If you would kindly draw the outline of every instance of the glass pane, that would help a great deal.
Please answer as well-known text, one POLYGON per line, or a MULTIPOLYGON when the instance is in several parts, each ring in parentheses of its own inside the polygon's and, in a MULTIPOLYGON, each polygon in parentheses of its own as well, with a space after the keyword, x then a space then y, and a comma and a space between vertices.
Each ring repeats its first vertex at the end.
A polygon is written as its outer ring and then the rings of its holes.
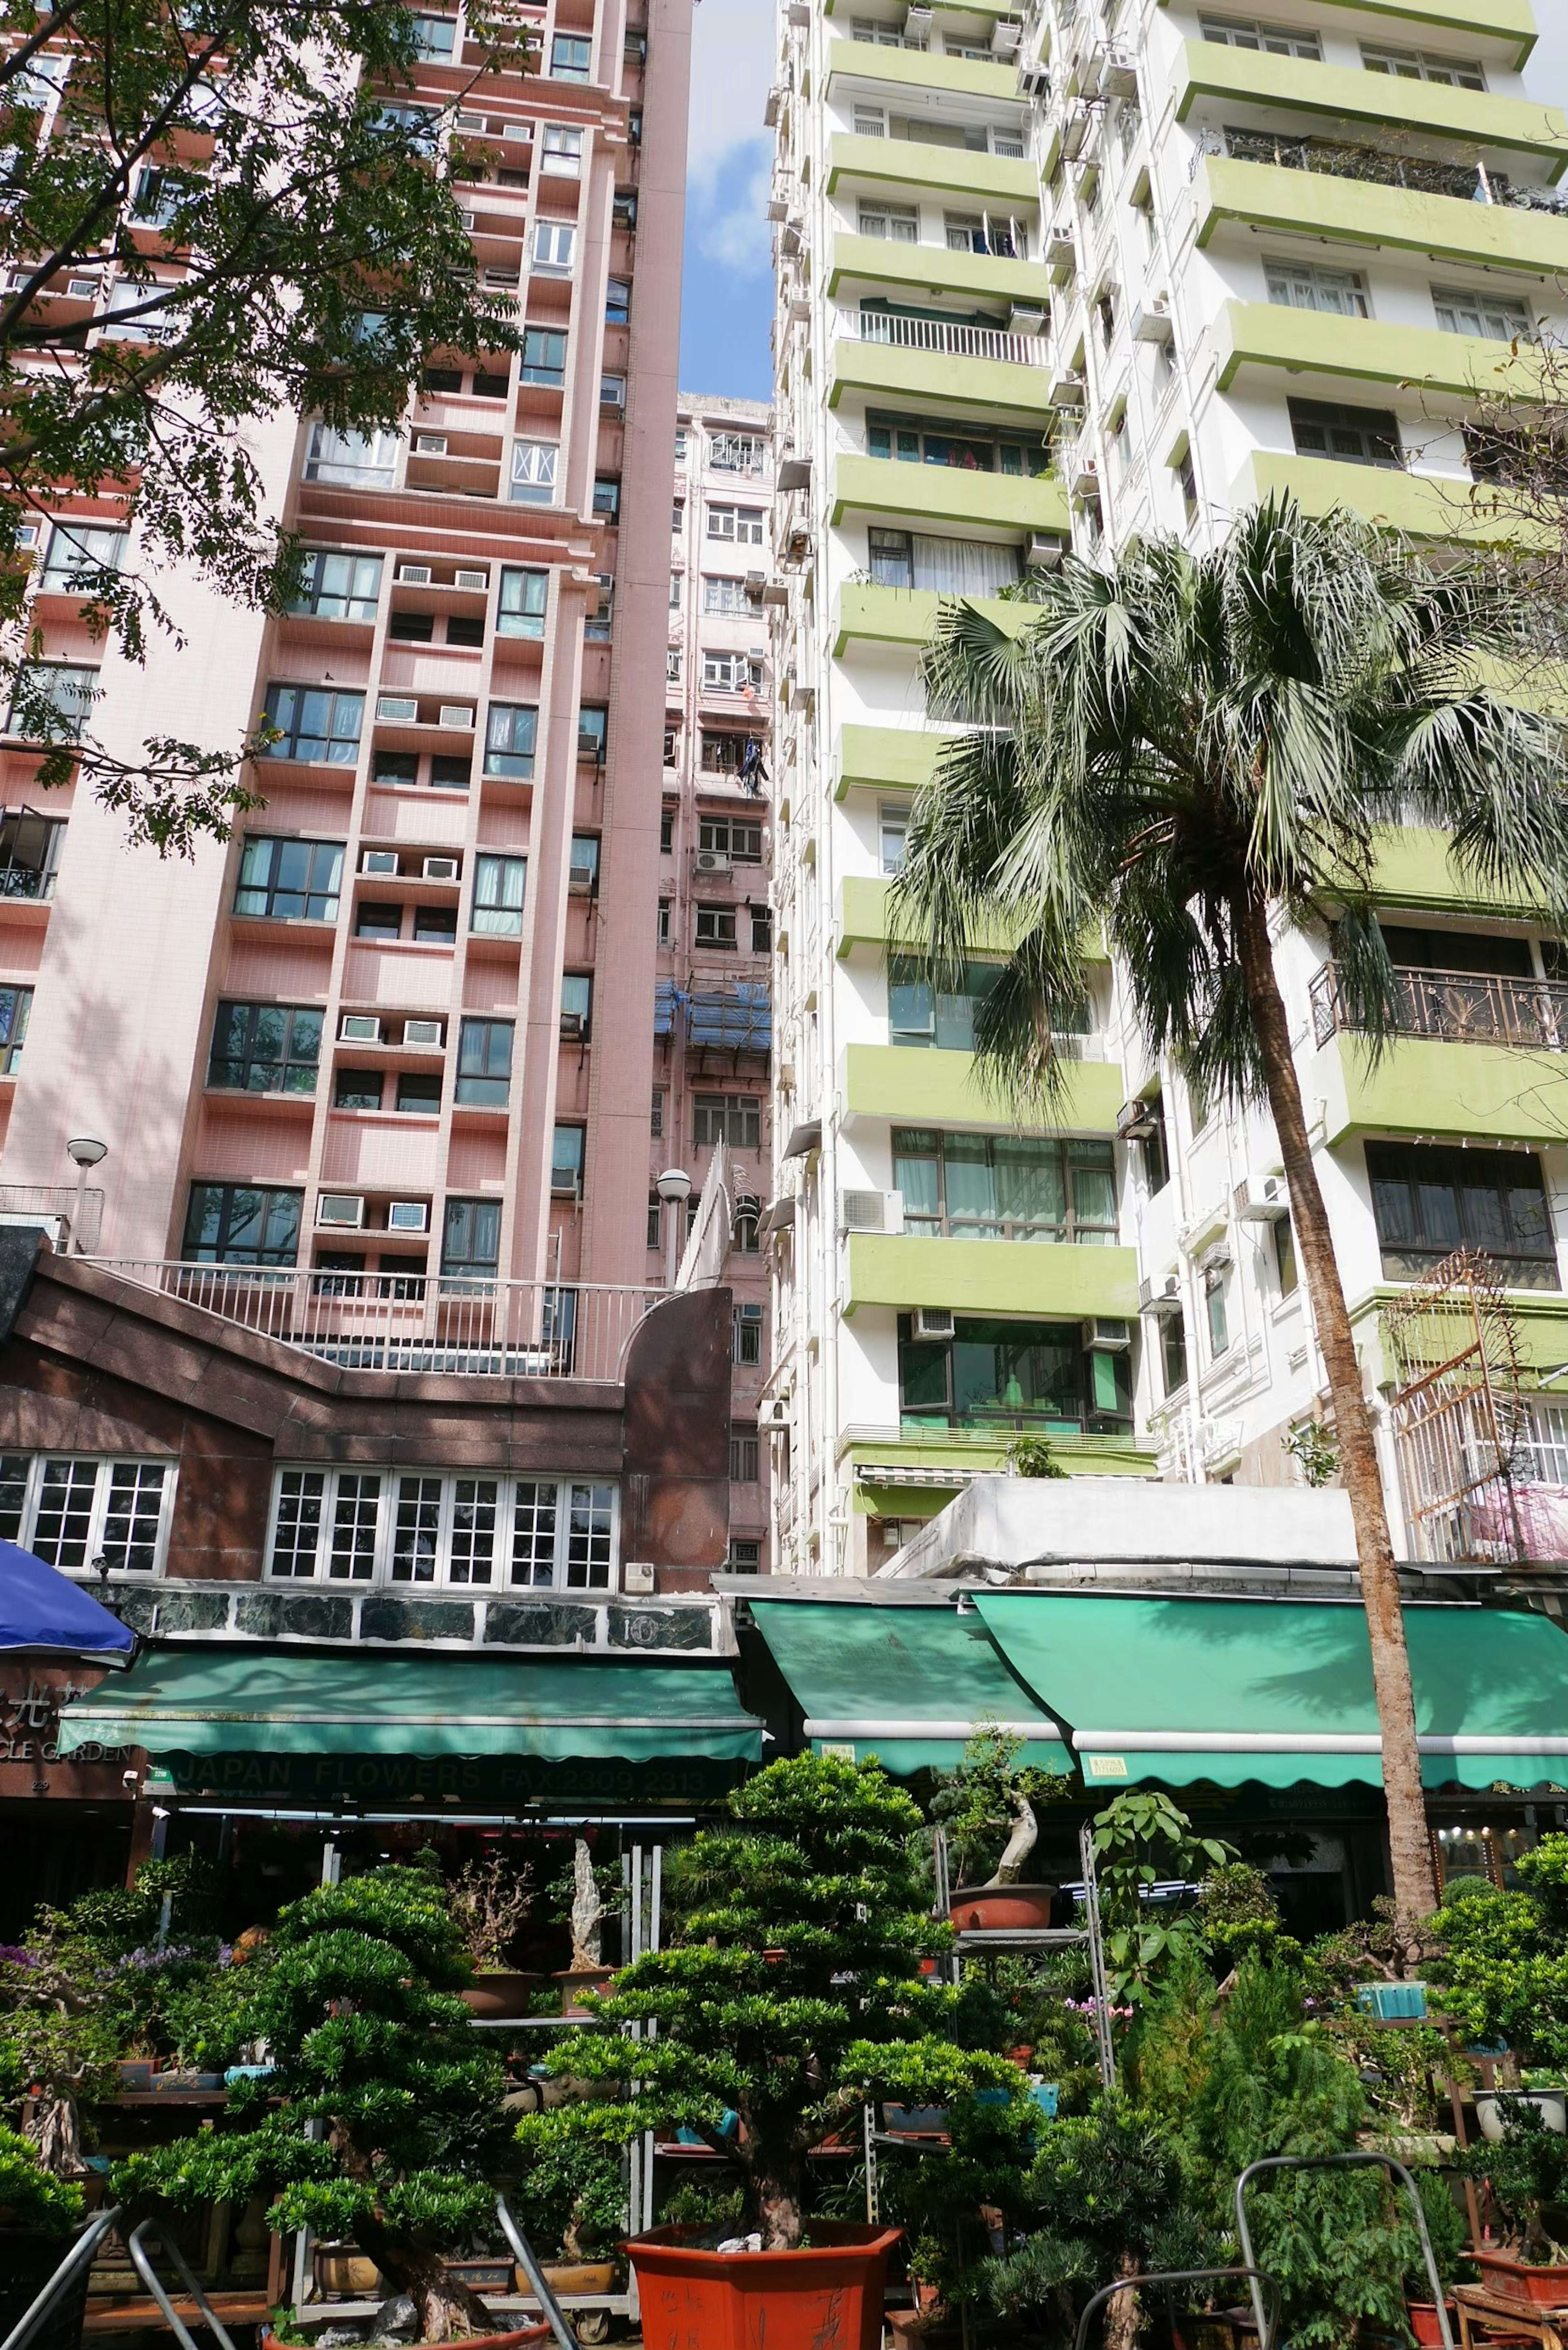
POLYGON ((1064 1223, 1065 1202, 1064 1182, 1059 1148, 1010 1138, 999 1138, 994 1146, 997 1198, 1002 1213, 1011 1222, 1058 1228, 1064 1223))

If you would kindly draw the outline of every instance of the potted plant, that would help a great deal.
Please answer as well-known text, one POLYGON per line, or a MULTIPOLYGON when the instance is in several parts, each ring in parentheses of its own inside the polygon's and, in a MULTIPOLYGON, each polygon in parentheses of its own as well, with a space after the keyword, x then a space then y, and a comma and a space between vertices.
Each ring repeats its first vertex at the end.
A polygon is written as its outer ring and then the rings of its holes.
POLYGON ((561 1985, 561 2011, 566 2017, 584 2017, 591 2012, 583 2003, 584 1993, 601 1991, 612 1978, 603 1958, 603 1924, 609 1912, 609 1898, 618 1890, 619 1876, 613 1864, 595 1864, 588 1840, 580 1836, 574 1841, 572 1866, 556 1883, 556 1918, 570 1929, 571 1956, 567 1968, 557 1972, 556 1979, 561 1985))
POLYGON ((1550 2309, 1568 2307, 1568 2250, 1550 2232, 1546 2212, 1568 2200, 1568 2138, 1548 2128, 1538 2111, 1521 2099, 1508 2099, 1501 2139, 1471 2147, 1459 2158, 1458 2166, 1465 2175, 1483 2181, 1505 2231, 1501 2245, 1486 2242, 1473 2254, 1484 2282, 1507 2298, 1550 2309))
MULTIPOLYGON (((519 2183, 534 2236, 556 2247, 556 2256, 543 2262, 545 2275, 557 2294, 608 2294, 617 2287, 618 2251, 627 2229, 627 2193, 621 2150, 633 2134, 635 2123, 623 2103, 576 2103, 521 2117, 516 2135, 522 2163, 519 2183)), ((519 2274, 517 2291, 530 2291, 526 2280, 519 2274)))
POLYGON ((273 2068, 265 2078, 237 2081, 225 2116, 213 2130, 126 2159, 112 2174, 113 2193, 123 2200, 161 2196, 181 2208, 207 2199, 242 2206, 258 2188, 273 2193, 266 2224, 283 2232, 305 2227, 371 2260, 391 2288, 412 2298, 423 2343, 471 2336, 514 2345, 543 2337, 538 2327, 503 2334, 473 2291, 443 2266, 443 2256, 494 2224, 493 2179, 504 2150, 503 2073, 459 1995, 472 1976, 445 1888, 427 1867, 390 1866, 308 1895, 280 1912, 265 1968, 255 1970, 243 2023, 246 2039, 266 2041, 273 2068))
MULTIPOLYGON (((83 2215, 83 2189, 78 2183, 59 2178, 43 2167, 36 2146, 8 2126, 0 2124, 0 2339, 7 2336, 64 2257, 67 2240, 83 2215)), ((88 2271, 83 2268, 76 2289, 56 2320, 59 2340, 78 2339, 86 2303, 88 2271)))
POLYGON ((1049 1788, 1049 1775, 1037 1768, 1016 1763, 1023 1740, 994 1726, 981 1728, 968 1740, 956 1770, 941 1775, 932 1806, 933 1818, 944 1829, 960 1882, 950 1898, 953 1924, 963 1930, 1048 1928, 1057 1887, 1025 1878, 1025 1868, 1039 1836, 1033 1799, 1049 1788))
MULTIPOLYGON (((776 1762, 731 1796, 729 1824, 700 1834, 666 1871, 666 1901, 676 1920, 671 1943, 621 1970, 609 1995, 591 1999, 600 2023, 643 2025, 633 2082, 613 2123, 670 2135, 684 2126, 726 2164, 742 2190, 740 2226, 727 2243, 694 2241, 691 2228, 657 2228, 627 2247, 639 2277, 647 2350, 674 2350, 684 2343, 811 2342, 816 2350, 857 2350, 877 2338, 887 2262, 898 2230, 806 2219, 807 2152, 873 2096, 951 2105, 985 2082, 1025 2096, 1021 2074, 1003 2058, 967 2052, 944 2035, 959 2012, 959 1993, 919 1973, 920 1959, 945 1947, 949 1931, 928 1916, 915 1842, 921 1822, 917 1805, 876 1766, 807 1756, 776 1762)), ((626 2042, 602 2030, 575 2033, 547 2053, 552 2066, 604 2085, 625 2082, 626 2042)))
POLYGON ((449 1892, 452 1911, 468 1958, 478 1981, 461 1994, 472 2013, 484 2019, 504 2020, 525 2015, 537 1976, 510 1969, 505 1962, 515 1935, 533 1904, 528 1869, 511 1870, 498 1853, 467 1863, 449 1892))

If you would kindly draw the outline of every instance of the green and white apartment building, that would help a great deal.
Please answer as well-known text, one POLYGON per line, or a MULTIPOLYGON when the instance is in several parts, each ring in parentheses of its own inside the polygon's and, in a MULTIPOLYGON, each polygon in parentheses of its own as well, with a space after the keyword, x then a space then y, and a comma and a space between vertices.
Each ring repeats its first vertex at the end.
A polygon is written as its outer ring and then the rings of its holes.
MULTIPOLYGON (((1057 1128, 1023 1131, 976 1086, 969 1047, 988 942, 978 939, 964 992, 937 995, 888 927, 908 807, 935 753, 917 666, 942 593, 991 597, 1027 569, 1155 527, 1210 541, 1241 505, 1280 487, 1316 512, 1340 502, 1434 545, 1480 527, 1462 424, 1521 335, 1568 328, 1568 114, 1533 65, 1529 0, 1262 0, 1246 15, 1187 0, 1038 0, 1025 17, 1002 1, 786 0, 779 12, 774 198, 777 262, 776 907, 775 1347, 763 1422, 774 1431, 778 1569, 870 1574, 1023 1427, 1047 1430, 1071 1472, 1283 1484, 1300 1474, 1281 1440, 1312 1415, 1324 1383, 1269 1121, 1212 1113, 1130 1033, 1116 971, 1106 965, 1057 1128)), ((1454 1521, 1417 1523, 1390 1419, 1384 1309, 1461 1242, 1488 1250, 1510 1292, 1543 1494, 1567 1492, 1568 1356, 1568 962, 1524 904, 1477 904, 1455 888, 1439 836, 1409 828, 1384 843, 1387 933, 1408 983, 1409 1033, 1374 1067, 1339 1020, 1328 936, 1282 937, 1279 957, 1343 1271, 1382 1416, 1389 1495, 1406 1555, 1453 1555, 1454 1521)))

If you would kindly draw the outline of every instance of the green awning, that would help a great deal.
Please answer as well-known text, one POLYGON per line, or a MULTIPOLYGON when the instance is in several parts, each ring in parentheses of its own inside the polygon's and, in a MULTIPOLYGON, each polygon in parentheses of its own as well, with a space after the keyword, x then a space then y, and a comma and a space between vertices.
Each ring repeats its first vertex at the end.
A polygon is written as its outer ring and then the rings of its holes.
POLYGON ((894 1774, 907 1775, 925 1767, 952 1768, 975 1727, 1000 1725, 1023 1739, 1021 1760, 1065 1775, 1073 1766, 1057 1724, 1010 1672, 979 1618, 946 1607, 758 1600, 751 1603, 751 1614, 805 1716, 805 1731, 815 1752, 846 1752, 857 1760, 876 1755, 894 1774))
POLYGON ((761 1760, 762 1724, 741 1707, 726 1664, 348 1652, 327 1656, 192 1649, 147 1652, 126 1671, 61 1710, 58 1749, 66 1754, 88 1743, 138 1747, 171 1770, 177 1784, 248 1793, 519 1794, 537 1791, 539 1768, 572 1765, 580 1778, 602 1765, 634 1765, 629 1793, 700 1793, 695 1783, 667 1787, 646 1775, 662 1766, 742 1765, 761 1760))
MULTIPOLYGON (((1066 1722, 1089 1784, 1138 1782, 1342 1785, 1357 1780, 1381 1785, 1381 1752, 1366 1620, 1357 1604, 1010 1593, 975 1595, 974 1607, 1016 1674, 1066 1722)), ((1568 1784, 1568 1638, 1542 1615, 1418 1604, 1404 1610, 1426 1785, 1568 1784)))

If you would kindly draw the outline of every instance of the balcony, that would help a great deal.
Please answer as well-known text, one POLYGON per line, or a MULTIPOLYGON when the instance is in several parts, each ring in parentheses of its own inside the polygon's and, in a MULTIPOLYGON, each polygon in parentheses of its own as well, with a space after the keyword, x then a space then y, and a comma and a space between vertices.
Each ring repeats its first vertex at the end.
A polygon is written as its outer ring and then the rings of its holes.
POLYGON ((837 407, 846 390, 877 398, 892 395, 924 399, 939 415, 981 409, 992 415, 1040 418, 1048 348, 1045 338, 868 312, 860 318, 858 333, 842 330, 834 343, 828 395, 829 407, 837 407))
POLYGON ((891 99, 902 91, 947 91, 958 96, 1005 102, 1015 108, 1018 102, 1017 71, 1015 65, 952 57, 924 50, 898 48, 841 38, 830 41, 827 53, 827 82, 830 92, 836 77, 885 86, 891 99))
POLYGON ((1332 1145, 1356 1132, 1546 1145, 1562 1141, 1562 1119, 1555 1103, 1563 1074, 1556 1056, 1568 1052, 1568 984, 1467 972, 1404 969, 1397 972, 1404 998, 1396 1036, 1376 1057, 1352 1024, 1331 963, 1315 976, 1310 994, 1326 1139, 1332 1145))
MULTIPOLYGON (((839 592, 832 645, 835 658, 842 658, 851 642, 866 642, 919 651, 931 639, 942 598, 936 590, 897 588, 868 582, 847 585, 839 592)), ((1016 635, 1036 616, 1031 605, 992 598, 968 598, 999 626, 1016 635)))
POLYGON ((1542 528, 1507 511, 1507 500, 1495 500, 1484 487, 1479 493, 1468 476, 1423 474, 1291 452, 1255 451, 1231 484, 1231 497, 1238 505, 1260 502, 1273 494, 1293 495, 1308 515, 1319 516, 1344 505, 1375 524, 1420 541, 1457 540, 1469 544, 1540 542, 1542 528))
POLYGON ((1322 377, 1341 390, 1346 380, 1392 386, 1417 383, 1427 391, 1474 400, 1481 397, 1529 399, 1541 396, 1541 358, 1529 346, 1511 358, 1508 345, 1486 338, 1449 333, 1439 329, 1330 315, 1272 303, 1226 302, 1212 332, 1219 389, 1228 391, 1240 373, 1322 377))
POLYGON ((1043 533, 1067 534, 1070 525, 1062 484, 1054 477, 1040 478, 860 455, 841 455, 835 465, 832 520, 836 527, 848 512, 946 525, 964 525, 1043 533))
POLYGON ((831 296, 839 295, 845 280, 909 295, 912 290, 993 303, 1012 302, 1043 310, 1048 307, 1053 287, 1047 272, 1037 263, 927 244, 897 243, 881 237, 840 233, 834 235, 826 290, 831 296))
POLYGON ((1137 1254, 1132 1248, 1016 1241, 965 1240, 854 1232, 848 1240, 845 1311, 851 1315, 861 1305, 911 1311, 923 1305, 979 1315, 996 1315, 1053 1320, 1132 1319, 1138 1312, 1137 1254))
MULTIPOLYGON (((1017 1107, 986 1088, 979 1077, 973 1055, 961 1051, 852 1044, 842 1054, 839 1090, 848 1118, 864 1117, 934 1128, 1016 1130, 1017 1107)), ((1064 1086, 1057 1101, 1030 1117, 1030 1128, 1073 1135, 1110 1137, 1127 1091, 1119 1061, 1106 1061, 1103 1039, 1093 1035, 1064 1041, 1067 1048, 1081 1048, 1064 1071, 1064 1086)))
POLYGON ((1421 191, 1397 182, 1215 155, 1204 157, 1197 183, 1197 239, 1206 246, 1221 225, 1232 222, 1258 231, 1327 237, 1330 241, 1409 251, 1457 265, 1515 269, 1549 279, 1568 271, 1568 221, 1553 211, 1474 201, 1467 196, 1421 191))
POLYGON ((830 142, 827 189, 836 193, 841 176, 915 195, 927 189, 961 197, 994 211, 1033 210, 1039 204, 1040 188, 1035 166, 1028 161, 918 140, 836 133, 830 142))
MULTIPOLYGON (((1513 1045, 1552 1052, 1568 1052, 1568 983, 1456 971, 1403 967, 1395 971, 1402 999, 1395 1030, 1399 1036, 1441 1039, 1446 1042, 1513 1045)), ((1321 1046, 1341 1033, 1355 1033, 1355 1024, 1339 995, 1337 968, 1331 962, 1315 975, 1311 987, 1314 1040, 1321 1046)))

